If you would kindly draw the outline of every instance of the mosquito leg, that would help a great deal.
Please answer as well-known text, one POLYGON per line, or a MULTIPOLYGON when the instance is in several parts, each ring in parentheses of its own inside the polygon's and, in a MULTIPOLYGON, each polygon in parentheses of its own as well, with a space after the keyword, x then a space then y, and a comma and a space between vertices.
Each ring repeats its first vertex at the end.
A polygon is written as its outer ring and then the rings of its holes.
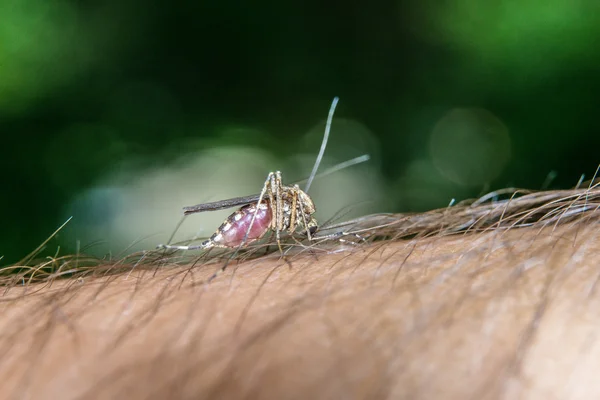
POLYGON ((321 236, 313 236, 317 232, 313 231, 311 236, 311 230, 307 228, 307 234, 309 241, 322 243, 327 241, 336 240, 342 243, 346 243, 356 245, 360 243, 366 243, 367 241, 366 239, 357 233, 353 232, 341 231, 321 236), (344 239, 344 237, 352 236, 359 241, 353 241, 344 239))
POLYGON ((272 180, 271 189, 275 188, 275 193, 274 193, 276 208, 276 239, 279 250, 281 254, 283 254, 280 235, 283 228, 284 222, 284 211, 282 195, 282 189, 281 174, 278 170, 272 180))
MULTIPOLYGON (((290 218, 288 231, 291 235, 292 234, 296 231, 297 215, 298 193, 299 187, 296 185, 294 185, 291 190, 292 194, 292 203, 290 213, 290 218)), ((300 213, 303 214, 303 212, 300 213)))
POLYGON ((274 233, 277 228, 277 206, 274 193, 274 186, 275 182, 273 172, 269 175, 267 183, 268 187, 266 191, 266 194, 268 197, 271 210, 271 215, 272 215, 270 228, 274 233))
POLYGON ((366 239, 358 234, 357 233, 340 231, 335 233, 323 236, 315 237, 313 237, 313 240, 321 240, 325 241, 335 239, 343 243, 347 243, 356 244, 358 243, 344 239, 343 238, 343 237, 348 236, 353 236, 359 240, 359 242, 363 242, 366 243, 366 239))
POLYGON ((172 245, 158 244, 155 249, 184 250, 189 250, 202 249, 204 248, 200 245, 194 246, 180 246, 172 245))
MULTIPOLYGON (((310 226, 310 224, 306 217, 306 215, 304 211, 305 207, 304 201, 302 200, 301 196, 298 196, 298 193, 299 189, 298 185, 295 185, 294 190, 295 188, 295 192, 297 199, 298 203, 300 204, 300 208, 301 212, 300 212, 304 228, 307 235, 308 240, 310 241, 314 240, 313 239, 311 231, 312 228, 313 232, 317 229, 316 225, 314 226, 310 226)), ((311 215, 311 221, 315 221, 314 220, 311 215)))
POLYGON ((208 249, 214 247, 221 247, 216 245, 211 239, 205 241, 198 245, 187 246, 169 245, 161 244, 157 245, 156 249, 164 249, 183 250, 187 250, 208 249))
MULTIPOLYGON (((351 240, 347 240, 342 238, 338 238, 338 240, 339 242, 356 246, 360 244, 359 243, 351 240)), ((366 242, 366 239, 362 238, 360 235, 356 234, 352 234, 352 236, 354 236, 357 238, 361 241, 366 242)), ((346 236, 349 234, 345 234, 346 236)))

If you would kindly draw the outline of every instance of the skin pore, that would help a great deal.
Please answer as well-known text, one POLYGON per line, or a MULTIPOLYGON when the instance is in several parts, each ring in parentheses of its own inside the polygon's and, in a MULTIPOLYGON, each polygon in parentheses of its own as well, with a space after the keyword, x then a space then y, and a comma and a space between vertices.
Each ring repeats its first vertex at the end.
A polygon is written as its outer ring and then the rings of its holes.
POLYGON ((43 279, 6 284, 0 307, 1 399, 116 399, 256 398, 267 399, 383 399, 400 398, 423 399, 587 399, 600 397, 600 384, 595 374, 600 366, 600 227, 597 208, 599 194, 596 189, 565 193, 539 192, 536 204, 518 201, 479 204, 417 215, 372 217, 370 227, 354 228, 369 241, 355 246, 338 242, 302 249, 283 260, 277 252, 234 263, 210 284, 204 283, 220 264, 201 259, 191 263, 153 262, 148 257, 143 261, 98 266, 65 279, 43 279))

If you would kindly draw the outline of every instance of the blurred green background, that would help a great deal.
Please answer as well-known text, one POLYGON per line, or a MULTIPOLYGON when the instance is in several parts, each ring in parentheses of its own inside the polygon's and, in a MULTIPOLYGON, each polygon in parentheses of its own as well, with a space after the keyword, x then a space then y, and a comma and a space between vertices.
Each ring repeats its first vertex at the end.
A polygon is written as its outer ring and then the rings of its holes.
MULTIPOLYGON (((361 179, 335 191, 365 188, 361 202, 372 200, 370 211, 406 212, 446 206, 452 198, 459 200, 508 186, 542 188, 551 174, 550 188, 572 188, 583 173, 590 178, 598 164, 600 139, 596 100, 600 87, 600 3, 596 1, 520 0, 439 0, 380 2, 277 2, 108 0, 103 2, 51 0, 0 0, 0 125, 3 174, 1 204, 0 265, 16 261, 39 244, 71 214, 74 224, 47 249, 53 254, 60 243, 63 253, 116 234, 115 226, 105 229, 107 221, 138 210, 140 221, 151 219, 167 208, 159 195, 178 197, 168 208, 176 214, 164 231, 172 229, 188 197, 175 196, 176 185, 161 190, 149 184, 133 202, 123 202, 123 190, 137 186, 148 174, 183 165, 197 153, 204 157, 179 184, 200 186, 193 176, 210 176, 202 184, 205 195, 193 202, 216 200, 207 184, 255 168, 248 186, 231 191, 232 196, 257 192, 267 172, 280 167, 293 180, 305 177, 317 152, 329 104, 336 94, 340 99, 329 148, 330 165, 367 152, 373 156, 367 167, 354 167, 361 179), (235 160, 237 166, 227 173, 217 173, 235 160), (300 153, 304 158, 285 164, 300 153)), ((139 227, 139 236, 154 234, 139 227)), ((115 245, 123 249, 129 237, 115 245)), ((201 233, 211 234, 214 224, 201 233)), ((223 179, 223 186, 235 185, 223 179)))

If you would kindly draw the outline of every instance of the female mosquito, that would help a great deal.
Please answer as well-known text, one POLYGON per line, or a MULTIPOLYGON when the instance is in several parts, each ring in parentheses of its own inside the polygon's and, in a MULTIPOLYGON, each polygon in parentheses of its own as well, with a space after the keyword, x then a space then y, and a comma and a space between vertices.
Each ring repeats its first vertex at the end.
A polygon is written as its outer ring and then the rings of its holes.
MULTIPOLYGON (((185 215, 199 212, 212 211, 242 206, 225 220, 210 238, 197 245, 190 246, 158 245, 158 248, 184 250, 207 249, 215 247, 226 248, 243 247, 260 239, 270 230, 275 232, 278 246, 281 252, 281 232, 292 234, 301 229, 305 232, 308 239, 312 240, 318 226, 317 222, 313 216, 316 210, 314 203, 307 193, 316 174, 327 144, 334 112, 339 99, 335 97, 331 105, 320 150, 304 191, 296 184, 289 186, 283 184, 280 171, 269 172, 260 194, 235 198, 190 206, 183 208, 185 215)), ((335 170, 369 159, 366 155, 341 164, 334 168, 335 170)))

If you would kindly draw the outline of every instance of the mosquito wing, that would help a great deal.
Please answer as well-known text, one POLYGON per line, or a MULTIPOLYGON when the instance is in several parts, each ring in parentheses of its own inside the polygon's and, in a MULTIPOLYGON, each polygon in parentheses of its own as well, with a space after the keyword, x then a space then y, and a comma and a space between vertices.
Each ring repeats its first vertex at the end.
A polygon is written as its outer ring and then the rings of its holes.
POLYGON ((214 211, 236 207, 244 206, 245 205, 258 202, 260 197, 259 193, 254 195, 233 198, 214 202, 204 203, 192 206, 183 207, 184 215, 187 215, 200 212, 210 211, 214 211))
MULTIPOLYGON (((194 213, 209 211, 214 211, 236 207, 258 202, 260 195, 256 194, 254 195, 246 196, 234 198, 207 203, 198 204, 193 206, 183 207, 185 216, 194 213)), ((328 175, 332 173, 350 166, 364 162, 369 160, 370 156, 366 154, 334 166, 322 173, 315 176, 317 178, 328 175)), ((307 182, 308 178, 297 183, 307 182)))

